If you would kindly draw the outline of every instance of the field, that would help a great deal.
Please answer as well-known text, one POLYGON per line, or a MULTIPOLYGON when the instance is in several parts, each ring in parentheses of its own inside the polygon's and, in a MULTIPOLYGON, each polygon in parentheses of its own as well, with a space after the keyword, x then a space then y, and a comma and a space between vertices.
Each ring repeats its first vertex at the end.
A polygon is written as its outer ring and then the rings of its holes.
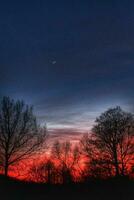
POLYGON ((50 185, 33 183, 21 182, 16 180, 8 179, 8 180, 1 176, 0 181, 0 196, 2 200, 52 200, 56 199, 60 200, 65 199, 69 200, 73 199, 84 200, 82 199, 101 200, 114 199, 114 200, 118 199, 119 200, 129 200, 134 199, 134 182, 129 180, 124 179, 116 180, 115 179, 103 181, 101 180, 92 181, 88 183, 80 184, 72 184, 74 183, 67 185, 50 185))

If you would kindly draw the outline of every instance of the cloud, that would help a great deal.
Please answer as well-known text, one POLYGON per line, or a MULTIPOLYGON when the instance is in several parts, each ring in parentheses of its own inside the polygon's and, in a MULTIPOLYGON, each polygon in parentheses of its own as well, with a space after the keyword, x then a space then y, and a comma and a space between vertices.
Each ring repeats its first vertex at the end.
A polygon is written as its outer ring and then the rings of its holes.
POLYGON ((49 135, 48 140, 50 145, 52 145, 55 141, 59 141, 58 140, 63 142, 66 141, 70 141, 74 143, 78 143, 83 135, 84 134, 88 132, 80 130, 66 128, 64 129, 49 129, 48 132, 49 135))

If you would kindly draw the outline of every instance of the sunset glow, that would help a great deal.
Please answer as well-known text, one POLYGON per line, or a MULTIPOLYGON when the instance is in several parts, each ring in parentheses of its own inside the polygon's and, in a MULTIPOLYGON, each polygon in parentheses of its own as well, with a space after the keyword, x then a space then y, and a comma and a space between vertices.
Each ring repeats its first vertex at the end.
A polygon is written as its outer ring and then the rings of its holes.
POLYGON ((80 200, 134 200, 134 195, 134 83, 134 0, 120 0, 44 0, 21 1, 13 0, 0 0, 0 7, 0 187, 0 199, 5 200, 69 200, 73 199, 80 200))

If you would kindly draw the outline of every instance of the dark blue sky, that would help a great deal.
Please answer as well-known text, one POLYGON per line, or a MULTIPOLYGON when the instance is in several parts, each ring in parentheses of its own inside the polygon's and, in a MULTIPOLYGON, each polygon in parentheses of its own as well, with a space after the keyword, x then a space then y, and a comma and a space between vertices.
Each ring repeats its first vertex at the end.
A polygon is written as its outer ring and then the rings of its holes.
POLYGON ((134 98, 134 1, 104 0, 79 0, 75 1, 67 0, 62 1, 54 0, 45 1, 41 0, 17 1, 1 0, 0 3, 0 90, 0 96, 8 95, 14 98, 24 99, 26 102, 34 105, 39 121, 47 123, 48 128, 61 130, 60 129, 74 130, 89 130, 96 116, 109 107, 113 106, 120 105, 125 109, 129 109, 133 106, 134 98))

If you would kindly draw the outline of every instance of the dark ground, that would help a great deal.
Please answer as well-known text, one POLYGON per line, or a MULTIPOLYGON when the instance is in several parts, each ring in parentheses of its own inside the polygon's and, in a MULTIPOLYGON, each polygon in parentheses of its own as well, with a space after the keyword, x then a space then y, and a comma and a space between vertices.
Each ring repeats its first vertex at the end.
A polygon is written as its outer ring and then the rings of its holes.
POLYGON ((129 200, 134 199, 134 182, 132 179, 131 181, 127 179, 112 179, 103 181, 101 180, 91 181, 88 183, 79 184, 59 185, 54 185, 38 184, 22 182, 11 179, 5 179, 5 177, 1 176, 0 179, 0 199, 5 200, 56 200, 54 199, 63 200, 72 200, 70 199, 77 200, 83 200, 87 199, 96 200, 113 200, 111 199, 118 200, 129 200))

